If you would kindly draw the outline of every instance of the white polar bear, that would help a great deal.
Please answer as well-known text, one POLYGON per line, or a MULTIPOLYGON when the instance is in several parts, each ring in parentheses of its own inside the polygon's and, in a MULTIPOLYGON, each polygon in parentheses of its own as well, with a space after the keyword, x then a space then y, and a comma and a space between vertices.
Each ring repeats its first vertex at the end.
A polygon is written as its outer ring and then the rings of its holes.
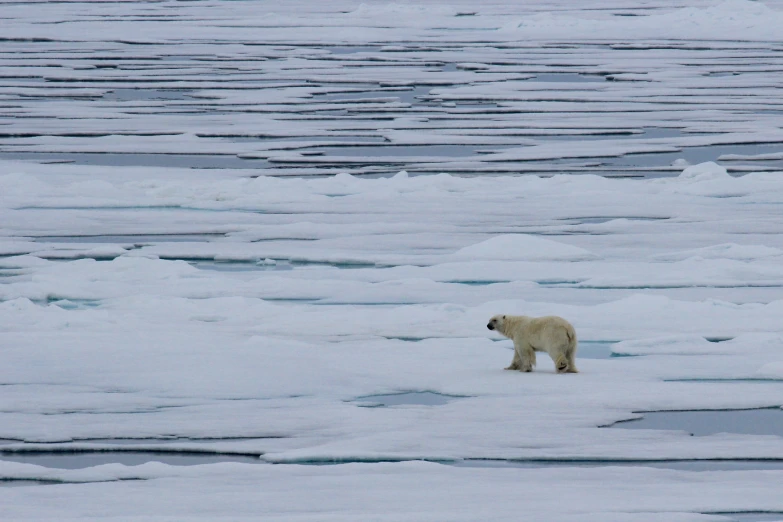
POLYGON ((487 328, 491 330, 495 330, 514 341, 515 352, 511 365, 504 369, 531 372, 536 363, 535 352, 547 352, 555 363, 555 367, 558 373, 578 373, 575 363, 575 355, 577 347, 577 340, 574 327, 565 319, 555 316, 548 316, 535 318, 526 316, 504 315, 496 315, 490 319, 487 328))

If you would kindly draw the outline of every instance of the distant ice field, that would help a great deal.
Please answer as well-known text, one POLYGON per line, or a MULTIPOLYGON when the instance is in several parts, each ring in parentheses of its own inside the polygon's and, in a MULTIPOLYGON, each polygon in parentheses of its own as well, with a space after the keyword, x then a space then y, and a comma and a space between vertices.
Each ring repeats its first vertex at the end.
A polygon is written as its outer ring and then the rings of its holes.
POLYGON ((446 172, 452 175, 594 173, 604 176, 651 177, 678 175, 684 162, 720 161, 733 174, 781 170, 783 147, 778 80, 783 62, 777 29, 782 21, 780 0, 690 1, 675 7, 666 2, 573 3, 560 0, 533 2, 493 2, 406 3, 338 1, 322 5, 306 0, 271 7, 248 1, 154 2, 2 1, 1 33, 0 160, 99 166, 180 167, 221 171, 220 175, 324 176, 343 172, 366 176, 389 176, 403 169, 414 175, 446 172))
POLYGON ((0 511, 4 520, 518 521, 720 521, 783 520, 783 146, 779 94, 783 4, 774 1, 604 2, 332 2, 172 1, 0 1, 0 449, 0 511), (534 373, 507 371, 514 343, 485 328, 494 314, 563 315, 579 335, 578 374, 558 375, 548 354, 539 352, 534 373))

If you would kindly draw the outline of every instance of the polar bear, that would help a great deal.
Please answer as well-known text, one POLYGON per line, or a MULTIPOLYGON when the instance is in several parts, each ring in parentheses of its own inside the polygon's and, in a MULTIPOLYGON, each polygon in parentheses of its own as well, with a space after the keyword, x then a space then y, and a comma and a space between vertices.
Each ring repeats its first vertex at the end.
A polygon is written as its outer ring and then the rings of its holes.
POLYGON ((514 341, 515 352, 511 365, 504 369, 531 372, 536 363, 535 352, 547 352, 554 362, 557 373, 578 373, 575 363, 575 355, 577 347, 577 340, 574 327, 565 319, 555 316, 548 316, 535 318, 526 316, 504 315, 497 315, 492 317, 487 325, 488 330, 495 330, 514 341))

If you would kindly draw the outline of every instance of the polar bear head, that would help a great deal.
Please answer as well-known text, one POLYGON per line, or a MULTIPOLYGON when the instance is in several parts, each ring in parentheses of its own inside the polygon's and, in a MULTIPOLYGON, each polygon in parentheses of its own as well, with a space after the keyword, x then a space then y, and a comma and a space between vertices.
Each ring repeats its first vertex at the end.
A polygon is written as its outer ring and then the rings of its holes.
POLYGON ((495 330, 503 332, 504 323, 507 315, 495 315, 488 321, 487 328, 490 330, 495 330))

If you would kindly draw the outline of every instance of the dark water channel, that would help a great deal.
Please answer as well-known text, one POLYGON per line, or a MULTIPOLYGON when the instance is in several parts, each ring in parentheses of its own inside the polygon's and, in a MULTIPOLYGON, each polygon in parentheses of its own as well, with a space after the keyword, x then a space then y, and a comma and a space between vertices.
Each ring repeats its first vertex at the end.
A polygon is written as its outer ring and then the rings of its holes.
POLYGON ((644 418, 618 422, 610 427, 616 428, 631 429, 672 430, 686 431, 695 436, 706 436, 721 433, 730 433, 756 435, 772 435, 783 436, 783 408, 764 408, 762 409, 728 410, 665 411, 643 412, 644 418))
POLYGON ((174 466, 185 466, 231 462, 250 463, 257 464, 262 462, 258 457, 246 455, 213 454, 207 453, 169 452, 93 451, 63 452, 21 452, 17 453, 0 451, 0 461, 7 461, 33 464, 49 468, 66 469, 79 469, 108 464, 122 464, 128 466, 134 466, 144 464, 148 462, 159 462, 174 466))
MULTIPOLYGON (((734 145, 715 145, 687 147, 678 152, 666 152, 646 154, 633 154, 612 158, 605 158, 601 160, 603 165, 615 167, 661 167, 670 166, 675 160, 684 159, 691 164, 696 164, 709 161, 721 163, 718 158, 723 155, 729 154, 746 155, 756 155, 783 152, 783 144, 736 144, 734 145)), ((753 164, 759 167, 766 166, 783 168, 783 161, 777 160, 752 161, 748 160, 743 162, 730 162, 723 165, 730 171, 735 163, 753 164)))
POLYGON ((357 398, 354 402, 361 407, 384 407, 409 405, 432 406, 437 406, 446 404, 458 399, 466 398, 467 397, 442 394, 428 391, 416 391, 412 392, 407 392, 388 394, 381 394, 364 396, 357 398))
POLYGON ((378 146, 341 147, 319 147, 315 151, 322 152, 324 156, 346 157, 368 159, 383 157, 398 157, 402 160, 417 157, 430 161, 437 158, 470 157, 476 155, 487 153, 491 150, 502 150, 504 146, 492 146, 446 145, 407 145, 403 146, 389 145, 380 145, 378 146))
POLYGON ((779 521, 783 520, 783 512, 749 512, 745 513, 707 513, 714 515, 722 515, 727 517, 734 522, 766 522, 779 521))
POLYGON ((84 165, 130 167, 164 167, 206 169, 244 169, 265 168, 269 166, 268 161, 261 159, 242 159, 235 155, 158 153, 115 153, 55 152, 0 152, 0 160, 22 160, 43 163, 62 163, 84 165))

